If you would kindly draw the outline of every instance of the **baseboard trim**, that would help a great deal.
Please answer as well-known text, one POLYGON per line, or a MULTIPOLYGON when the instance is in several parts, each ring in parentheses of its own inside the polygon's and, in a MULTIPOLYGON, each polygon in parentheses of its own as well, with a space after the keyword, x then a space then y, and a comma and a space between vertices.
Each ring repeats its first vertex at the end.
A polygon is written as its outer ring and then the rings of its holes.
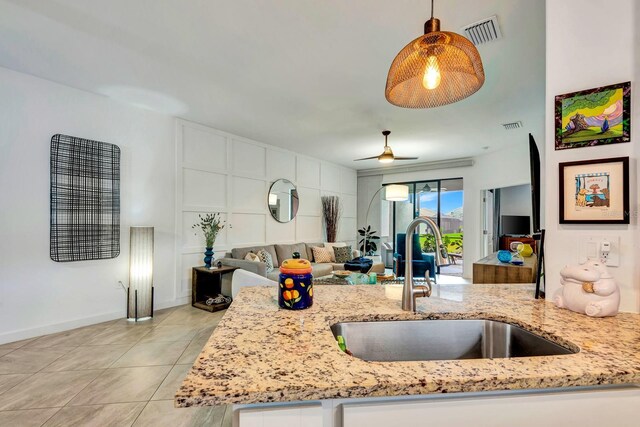
POLYGON ((159 310, 167 308, 169 308, 190 303, 190 295, 182 297, 180 297, 174 300, 162 302, 163 303, 156 303, 154 310, 159 310))
POLYGON ((24 329, 0 334, 0 344, 8 343, 40 336, 64 331, 122 318, 125 316, 125 312, 121 310, 117 312, 106 313, 94 316, 67 321, 49 325, 45 325, 37 327, 24 329))
MULTIPOLYGON (((104 322, 120 319, 127 316, 123 309, 119 311, 108 313, 57 323, 52 325, 48 325, 7 332, 0 334, 0 345, 13 342, 49 334, 56 333, 104 322)), ((156 303, 155 310, 158 310, 183 305, 189 302, 189 297, 182 297, 173 300, 156 303)))

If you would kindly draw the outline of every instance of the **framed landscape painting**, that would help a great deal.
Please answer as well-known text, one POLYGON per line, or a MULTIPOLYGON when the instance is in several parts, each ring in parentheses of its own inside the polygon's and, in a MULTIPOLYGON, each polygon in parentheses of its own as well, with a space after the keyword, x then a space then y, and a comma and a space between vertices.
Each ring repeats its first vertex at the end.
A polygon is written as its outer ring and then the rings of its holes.
POLYGON ((560 163, 559 168, 559 213, 560 223, 567 224, 629 224, 629 157, 614 158, 560 163))
POLYGON ((630 96, 631 88, 630 81, 613 85, 561 95, 555 96, 555 149, 557 150, 626 142, 630 142, 630 96))

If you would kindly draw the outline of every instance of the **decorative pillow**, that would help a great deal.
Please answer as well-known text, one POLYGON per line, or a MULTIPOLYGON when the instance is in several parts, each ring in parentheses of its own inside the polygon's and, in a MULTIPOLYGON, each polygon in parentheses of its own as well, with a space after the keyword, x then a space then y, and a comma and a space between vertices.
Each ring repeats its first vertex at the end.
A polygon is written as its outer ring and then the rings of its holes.
POLYGON ((307 249, 307 259, 312 262, 316 262, 314 260, 312 248, 315 247, 324 247, 323 243, 319 242, 321 243, 307 243, 305 244, 307 249))
POLYGON ((262 249, 257 252, 257 256, 259 257, 260 261, 266 264, 266 272, 268 273, 274 270, 273 260, 272 257, 270 253, 263 249, 262 249))
POLYGON ((347 243, 341 242, 331 242, 329 243, 324 243, 324 247, 330 251, 331 258, 331 262, 336 262, 334 250, 334 248, 339 247, 345 247, 347 243))
POLYGON ((344 263, 349 261, 352 257, 352 249, 350 245, 346 245, 348 246, 340 247, 336 247, 334 248, 335 260, 336 263, 344 263))
POLYGON ((331 254, 328 248, 318 247, 312 247, 312 249, 314 257, 316 263, 328 263, 332 262, 331 258, 331 254))
POLYGON ((244 259, 248 261, 257 262, 261 262, 260 257, 256 254, 252 252, 248 252, 245 257, 244 259))

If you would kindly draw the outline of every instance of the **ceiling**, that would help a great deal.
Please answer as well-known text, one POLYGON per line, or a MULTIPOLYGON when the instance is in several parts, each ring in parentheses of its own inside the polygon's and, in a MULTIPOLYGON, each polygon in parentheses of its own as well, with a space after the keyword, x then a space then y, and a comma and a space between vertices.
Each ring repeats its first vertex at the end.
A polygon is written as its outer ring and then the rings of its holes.
POLYGON ((378 155, 385 143, 380 130, 391 129, 389 143, 397 156, 418 156, 416 163, 474 156, 515 144, 525 144, 528 131, 541 140, 544 132, 544 81, 545 77, 544 0, 435 0, 435 16, 441 19, 442 29, 458 32, 463 26, 497 14, 504 39, 479 46, 487 81, 478 93, 458 103, 430 110, 411 110, 393 106, 385 101, 384 90, 389 65, 401 48, 420 35, 429 13, 427 0, 227 0, 0 0, 0 65, 153 110, 205 124, 218 129, 356 168, 378 167, 378 161, 352 162, 356 158, 378 155), (524 128, 506 132, 500 124, 520 120, 524 128))

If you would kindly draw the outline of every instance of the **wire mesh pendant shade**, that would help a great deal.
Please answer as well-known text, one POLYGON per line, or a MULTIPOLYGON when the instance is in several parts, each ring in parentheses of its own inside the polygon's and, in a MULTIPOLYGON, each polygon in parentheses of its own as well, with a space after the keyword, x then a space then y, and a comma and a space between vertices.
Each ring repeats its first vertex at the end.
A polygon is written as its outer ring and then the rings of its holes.
POLYGON ((412 41, 401 50, 393 61, 388 74, 385 92, 386 99, 393 105, 408 108, 434 108, 459 101, 471 95, 480 89, 485 80, 484 70, 480 56, 474 44, 464 37, 452 32, 440 31, 438 19, 430 19, 425 26, 425 34, 412 41))

